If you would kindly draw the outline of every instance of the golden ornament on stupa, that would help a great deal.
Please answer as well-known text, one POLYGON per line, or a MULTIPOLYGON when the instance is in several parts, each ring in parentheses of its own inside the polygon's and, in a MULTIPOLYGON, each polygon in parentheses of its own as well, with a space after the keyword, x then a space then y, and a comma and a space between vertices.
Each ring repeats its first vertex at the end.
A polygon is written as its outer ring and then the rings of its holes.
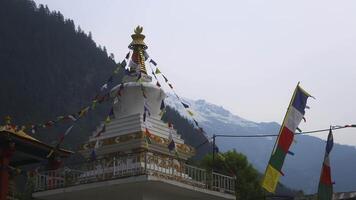
POLYGON ((143 28, 144 27, 138 26, 137 26, 134 31, 134 34, 131 35, 131 37, 133 40, 128 47, 131 49, 140 48, 144 49, 143 50, 147 49, 147 45, 145 44, 143 40, 145 39, 145 35, 142 34, 143 28))

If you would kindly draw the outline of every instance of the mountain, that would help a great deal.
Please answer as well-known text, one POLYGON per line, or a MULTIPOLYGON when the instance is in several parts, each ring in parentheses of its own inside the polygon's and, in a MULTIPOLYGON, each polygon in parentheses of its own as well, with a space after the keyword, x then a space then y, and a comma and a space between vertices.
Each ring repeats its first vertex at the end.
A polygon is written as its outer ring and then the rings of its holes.
MULTIPOLYGON (((287 186, 294 189, 302 190, 307 193, 315 193, 317 189, 324 153, 325 145, 325 141, 315 137, 307 135, 300 136, 296 136, 296 143, 292 145, 291 151, 296 154, 293 156, 287 156, 283 170, 285 176, 281 178, 281 182, 287 186)), ((277 134, 280 126, 277 122, 264 122, 258 123, 247 120, 230 112, 222 107, 209 103, 204 100, 191 100, 183 97, 185 103, 189 104, 194 113, 195 118, 204 129, 210 138, 214 134, 252 135, 255 134, 277 134)), ((234 149, 246 155, 251 163, 262 173, 263 173, 271 153, 276 137, 256 138, 225 138, 217 137, 216 142, 220 151, 225 151, 234 149)), ((356 175, 353 170, 356 169, 356 148, 351 146, 335 144, 331 154, 332 172, 332 177, 336 183, 334 186, 335 191, 349 191, 356 190, 356 175)), ((165 104, 178 111, 184 118, 191 119, 184 109, 184 108, 174 95, 169 95, 165 104)))

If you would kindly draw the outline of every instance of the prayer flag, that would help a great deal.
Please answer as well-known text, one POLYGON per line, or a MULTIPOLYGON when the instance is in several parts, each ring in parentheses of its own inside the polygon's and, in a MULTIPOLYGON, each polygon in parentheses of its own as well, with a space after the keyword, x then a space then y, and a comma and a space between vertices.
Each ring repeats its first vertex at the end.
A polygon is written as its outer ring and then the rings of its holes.
POLYGON ((266 189, 268 192, 272 192, 273 193, 276 189, 280 176, 281 175, 279 171, 275 169, 270 165, 268 165, 266 170, 264 179, 262 183, 262 187, 266 189))
POLYGON ((318 189, 318 200, 332 200, 333 190, 333 184, 331 176, 330 159, 329 155, 333 147, 333 137, 331 128, 330 127, 329 134, 327 139, 326 146, 324 160, 322 167, 319 184, 318 189))
POLYGON ((190 116, 193 116, 194 115, 192 111, 188 110, 187 111, 190 116))
POLYGON ((157 69, 156 67, 155 74, 160 74, 161 72, 158 67, 157 69))
POLYGON ((294 135, 305 113, 305 110, 308 97, 312 97, 308 93, 303 90, 298 84, 293 94, 292 98, 282 125, 280 129, 279 136, 277 139, 275 147, 272 152, 262 183, 262 187, 264 188, 269 192, 274 193, 279 180, 280 175, 283 175, 282 170, 283 165, 286 155, 291 153, 289 149, 294 139, 294 135))
POLYGON ((193 120, 196 126, 199 126, 198 122, 194 119, 193 120))
POLYGON ((82 110, 78 112, 79 117, 84 117, 82 116, 86 115, 89 110, 90 107, 88 106, 82 109, 82 110))
POLYGON ((107 116, 105 120, 105 123, 110 123, 111 121, 110 116, 107 116))
POLYGON ((153 60, 151 58, 149 62, 156 66, 157 66, 157 63, 153 60))
POLYGON ((72 121, 76 121, 77 120, 75 116, 74 118, 74 115, 69 115, 65 118, 67 119, 71 119, 72 121))
POLYGON ((189 108, 189 105, 183 102, 180 103, 186 108, 189 108))
POLYGON ((156 86, 161 87, 160 83, 157 81, 156 84, 156 86))
POLYGON ((168 82, 168 79, 162 74, 163 79, 164 77, 165 82, 168 82))
POLYGON ((130 55, 130 52, 128 52, 125 57, 125 59, 129 59, 130 55))
POLYGON ((169 82, 168 84, 171 89, 173 89, 173 87, 169 82))

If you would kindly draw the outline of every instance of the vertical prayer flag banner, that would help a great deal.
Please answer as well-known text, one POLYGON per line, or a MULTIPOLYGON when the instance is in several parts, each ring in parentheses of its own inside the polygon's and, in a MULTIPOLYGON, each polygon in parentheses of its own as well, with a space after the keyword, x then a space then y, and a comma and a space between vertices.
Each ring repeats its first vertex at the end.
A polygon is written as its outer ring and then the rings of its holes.
POLYGON ((325 154, 321 172, 319 184, 318 189, 318 200, 332 200, 333 190, 333 184, 331 176, 331 172, 329 155, 332 149, 333 145, 333 137, 331 128, 330 128, 326 146, 325 154))
POLYGON ((306 91, 301 88, 298 84, 294 92, 285 116, 282 125, 280 129, 278 138, 277 139, 273 150, 262 181, 262 187, 269 192, 274 193, 278 184, 280 176, 283 175, 282 170, 283 164, 287 154, 290 154, 289 148, 293 142, 295 132, 304 116, 308 97, 312 97, 306 91))

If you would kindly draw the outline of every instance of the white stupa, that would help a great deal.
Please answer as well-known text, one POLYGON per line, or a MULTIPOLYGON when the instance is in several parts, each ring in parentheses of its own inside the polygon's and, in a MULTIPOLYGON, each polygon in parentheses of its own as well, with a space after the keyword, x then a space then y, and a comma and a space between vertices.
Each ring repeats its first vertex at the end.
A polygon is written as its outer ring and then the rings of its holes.
POLYGON ((97 145, 96 154, 99 159, 108 155, 121 154, 128 154, 140 151, 146 151, 154 154, 168 156, 174 156, 178 154, 179 158, 185 160, 194 155, 194 148, 185 144, 178 133, 167 125, 169 124, 162 122, 160 114, 162 111, 161 106, 162 102, 166 96, 165 92, 159 87, 152 83, 152 77, 148 75, 145 66, 145 60, 144 51, 148 48, 143 41, 145 37, 142 33, 142 27, 137 27, 134 34, 131 36, 133 40, 129 46, 132 51, 132 55, 129 64, 129 69, 130 74, 126 74, 123 79, 123 83, 114 87, 111 91, 111 95, 113 102, 114 119, 105 125, 107 129, 97 138, 98 132, 102 130, 102 125, 95 131, 87 144, 83 145, 83 150, 82 152, 85 157, 89 157, 94 146, 97 145), (169 151, 168 147, 170 135, 172 137, 176 145, 175 151, 169 151), (147 143, 147 139, 151 141, 151 143, 147 143), (146 112, 145 118, 143 113, 146 112))
POLYGON ((195 154, 194 147, 188 146, 174 128, 161 120, 162 102, 166 96, 165 92, 159 87, 152 83, 152 77, 148 75, 145 66, 145 51, 147 47, 143 41, 145 37, 142 33, 142 27, 136 27, 135 33, 131 36, 133 40, 129 46, 132 51, 132 55, 129 64, 129 73, 123 79, 123 83, 112 88, 110 92, 113 103, 114 118, 109 123, 101 124, 93 133, 88 142, 82 145, 80 152, 89 160, 95 150, 96 160, 72 166, 66 166, 60 171, 43 173, 37 180, 36 191, 33 196, 40 199, 126 199, 130 200, 167 199, 177 200, 184 199, 202 199, 206 200, 221 199, 234 199, 235 178, 211 172, 186 164, 186 160, 195 154), (174 140, 174 148, 167 147, 174 140), (105 125, 105 131, 102 130, 105 125))

